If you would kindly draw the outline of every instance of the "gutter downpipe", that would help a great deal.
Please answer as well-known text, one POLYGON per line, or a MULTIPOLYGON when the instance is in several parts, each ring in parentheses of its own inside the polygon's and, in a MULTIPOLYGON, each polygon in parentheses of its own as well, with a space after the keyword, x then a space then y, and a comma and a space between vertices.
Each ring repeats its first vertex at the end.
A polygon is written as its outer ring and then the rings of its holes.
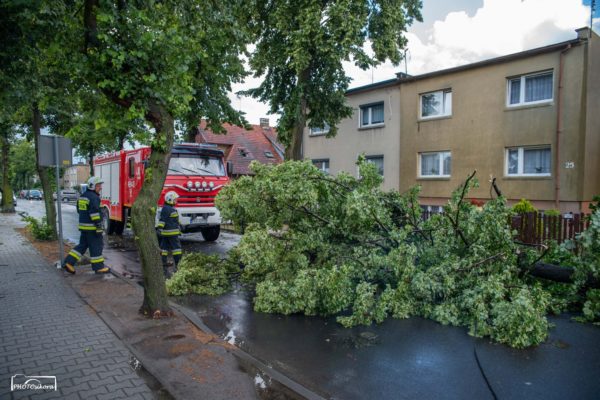
POLYGON ((562 129, 562 121, 561 117, 562 107, 561 97, 563 84, 563 78, 564 56, 567 51, 571 49, 572 45, 568 44, 560 53, 559 70, 559 76, 557 100, 557 126, 555 138, 554 170, 555 174, 555 192, 554 197, 556 210, 560 211, 560 168, 559 164, 560 144, 560 137, 562 129))

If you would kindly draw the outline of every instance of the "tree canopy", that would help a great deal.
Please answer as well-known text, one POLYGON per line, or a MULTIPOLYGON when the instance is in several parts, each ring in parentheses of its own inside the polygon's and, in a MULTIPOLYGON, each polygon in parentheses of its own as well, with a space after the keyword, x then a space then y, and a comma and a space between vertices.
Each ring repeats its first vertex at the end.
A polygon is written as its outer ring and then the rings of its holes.
POLYGON ((258 88, 250 89, 247 93, 269 104, 271 113, 282 114, 278 126, 279 139, 287 148, 286 159, 300 159, 301 135, 307 121, 310 127, 330 126, 329 136, 336 135, 336 126, 340 120, 352 115, 352 109, 346 104, 345 93, 351 80, 344 71, 343 61, 353 61, 359 68, 366 69, 387 60, 397 64, 401 61, 403 48, 408 44, 404 34, 409 25, 415 20, 421 20, 421 0, 365 1, 360 0, 338 1, 295 0, 274 1, 255 0, 246 2, 251 30, 254 35, 256 45, 250 56, 250 65, 256 77, 264 76, 264 80, 258 88))

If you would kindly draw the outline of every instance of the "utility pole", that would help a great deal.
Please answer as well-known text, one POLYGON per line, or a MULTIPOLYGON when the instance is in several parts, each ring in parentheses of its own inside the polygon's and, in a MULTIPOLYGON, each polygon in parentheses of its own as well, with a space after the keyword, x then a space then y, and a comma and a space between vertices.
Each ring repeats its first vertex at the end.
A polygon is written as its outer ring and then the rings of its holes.
POLYGON ((593 18, 595 11, 595 6, 596 0, 591 0, 590 9, 590 30, 589 35, 590 39, 592 37, 593 23, 593 18))

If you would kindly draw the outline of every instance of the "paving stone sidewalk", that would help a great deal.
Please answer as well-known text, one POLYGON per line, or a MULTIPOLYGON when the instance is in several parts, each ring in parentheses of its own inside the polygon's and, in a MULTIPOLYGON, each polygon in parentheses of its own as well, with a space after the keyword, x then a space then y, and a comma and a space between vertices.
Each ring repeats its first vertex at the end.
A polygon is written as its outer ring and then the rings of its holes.
MULTIPOLYGON (((156 397, 144 381, 130 366, 130 353, 103 321, 77 295, 61 276, 63 272, 49 265, 31 245, 13 229, 15 219, 9 216, 0 215, 0 399, 133 399, 155 399, 156 397), (56 376, 57 390, 21 390, 11 391, 11 377, 18 374, 29 376, 56 376)), ((26 378, 19 376, 14 378, 15 383, 22 383, 26 378)), ((43 385, 52 381, 47 378, 40 380, 43 385)))

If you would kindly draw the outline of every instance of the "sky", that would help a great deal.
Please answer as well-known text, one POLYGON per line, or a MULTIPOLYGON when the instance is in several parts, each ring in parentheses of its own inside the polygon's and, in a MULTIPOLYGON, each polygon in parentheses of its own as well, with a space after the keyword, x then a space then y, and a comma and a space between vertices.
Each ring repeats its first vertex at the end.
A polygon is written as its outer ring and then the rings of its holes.
MULTIPOLYGON (((357 87, 393 78, 397 72, 406 72, 415 75, 466 64, 564 41, 576 38, 575 29, 590 25, 590 0, 423 0, 422 16, 424 22, 416 22, 407 30, 408 48, 406 61, 397 66, 387 62, 372 70, 362 71, 349 62, 343 63, 347 74, 353 79, 350 88, 357 87)), ((250 124, 258 124, 261 117, 269 118, 271 126, 276 126, 278 115, 268 115, 268 106, 248 97, 237 96, 235 92, 257 86, 261 83, 261 78, 249 78, 242 84, 233 85, 230 97, 233 106, 246 113, 246 118, 250 124)), ((596 33, 600 34, 600 0, 596 0, 593 28, 596 33)))

